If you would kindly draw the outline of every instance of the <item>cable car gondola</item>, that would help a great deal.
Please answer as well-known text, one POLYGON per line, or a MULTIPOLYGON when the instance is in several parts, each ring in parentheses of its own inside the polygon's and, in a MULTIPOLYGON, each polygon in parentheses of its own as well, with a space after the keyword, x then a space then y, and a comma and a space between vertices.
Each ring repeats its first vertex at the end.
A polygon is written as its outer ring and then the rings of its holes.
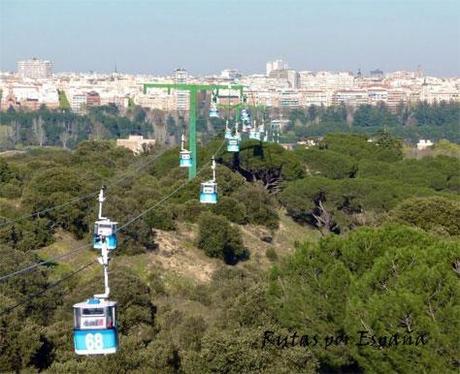
POLYGON ((217 108, 212 106, 209 110, 209 117, 212 118, 220 118, 219 112, 217 108))
POLYGON ((103 241, 107 242, 107 247, 110 251, 116 248, 118 243, 117 238, 117 222, 112 221, 107 218, 102 216, 102 205, 105 199, 104 196, 104 191, 105 187, 102 187, 100 191, 98 199, 99 203, 99 211, 98 220, 94 223, 93 242, 93 249, 102 249, 103 241))
POLYGON ((212 98, 210 107, 209 112, 209 117, 212 118, 220 118, 219 114, 219 110, 217 108, 218 98, 218 94, 217 92, 213 92, 212 94, 212 98))
POLYGON ((99 211, 98 220, 95 225, 95 232, 98 236, 97 245, 101 250, 101 256, 97 258, 104 270, 104 278, 105 292, 102 294, 96 294, 91 298, 85 301, 73 305, 74 319, 74 327, 73 331, 74 349, 75 353, 79 355, 87 355, 110 354, 115 353, 118 348, 117 314, 116 315, 117 302, 108 300, 110 292, 108 272, 109 256, 110 249, 115 249, 117 244, 116 237, 116 223, 102 216, 102 206, 105 199, 104 194, 104 186, 100 191, 98 199, 99 203, 99 211))
POLYGON ((116 234, 117 230, 117 222, 114 222, 106 218, 102 217, 103 219, 96 221, 94 225, 93 244, 93 249, 102 249, 102 237, 107 242, 107 246, 109 250, 116 249, 118 243, 116 234))
POLYGON ((201 183, 200 190, 200 203, 207 204, 216 204, 218 200, 218 196, 216 178, 215 171, 216 167, 214 157, 213 155, 212 160, 212 165, 213 177, 211 180, 201 183))
POLYGON ((185 139, 184 135, 182 135, 181 142, 181 149, 179 157, 179 161, 180 167, 183 167, 188 168, 192 166, 192 163, 191 152, 185 149, 184 145, 185 141, 185 139))
POLYGON ((230 152, 239 152, 240 150, 239 141, 238 137, 234 136, 233 137, 227 140, 227 151, 230 152))
POLYGON ((227 119, 225 127, 225 134, 224 138, 227 139, 233 138, 232 137, 232 131, 229 127, 229 123, 227 119))
POLYGON ((238 124, 236 124, 235 133, 234 135, 227 139, 227 151, 230 152, 239 152, 240 150, 240 146, 241 136, 238 130, 238 124))
POLYGON ((248 121, 250 119, 250 115, 247 109, 242 109, 241 112, 241 119, 244 121, 248 121))
POLYGON ((73 306, 74 312, 74 330, 73 332, 75 353, 79 355, 108 354, 115 353, 118 348, 118 333, 116 325, 116 318, 117 302, 96 298, 94 297, 84 302, 77 303, 73 306))

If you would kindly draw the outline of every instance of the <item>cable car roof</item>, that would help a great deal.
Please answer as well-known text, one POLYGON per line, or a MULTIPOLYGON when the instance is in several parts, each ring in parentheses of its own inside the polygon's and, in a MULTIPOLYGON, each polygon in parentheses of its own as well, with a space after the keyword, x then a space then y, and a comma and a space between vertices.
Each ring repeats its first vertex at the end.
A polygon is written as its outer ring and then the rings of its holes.
POLYGON ((119 223, 115 221, 111 221, 110 219, 103 219, 95 221, 96 224, 107 224, 114 225, 112 224, 117 224, 119 223))
POLYGON ((213 186, 217 184, 215 181, 211 180, 203 182, 200 184, 203 186, 213 186))
POLYGON ((91 298, 86 301, 74 304, 73 308, 95 308, 108 307, 112 307, 117 305, 116 301, 105 300, 103 299, 91 298))

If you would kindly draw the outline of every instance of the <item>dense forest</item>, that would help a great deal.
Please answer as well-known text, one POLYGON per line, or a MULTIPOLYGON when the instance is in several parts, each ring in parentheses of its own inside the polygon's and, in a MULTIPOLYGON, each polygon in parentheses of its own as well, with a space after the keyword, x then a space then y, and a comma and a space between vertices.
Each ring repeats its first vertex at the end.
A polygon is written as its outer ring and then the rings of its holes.
MULTIPOLYGON (((0 113, 0 150, 15 149, 31 146, 55 146, 72 149, 85 140, 102 140, 124 138, 131 134, 139 134, 149 138, 155 137, 160 144, 177 144, 183 131, 185 119, 175 112, 168 113, 158 110, 149 110, 133 105, 122 113, 115 104, 90 108, 87 114, 81 115, 65 110, 50 111, 44 106, 37 111, 31 112, 10 110, 0 113)), ((414 144, 420 139, 430 139, 434 141, 445 139, 456 143, 460 143, 460 103, 452 103, 443 102, 430 105, 421 101, 415 105, 402 104, 392 111, 383 103, 376 106, 362 105, 356 108, 343 105, 327 107, 311 106, 305 109, 252 108, 253 115, 261 123, 263 117, 266 124, 272 119, 289 119, 289 124, 282 131, 280 141, 286 143, 294 143, 298 140, 310 136, 322 136, 331 132, 373 134, 379 131, 384 131, 414 144)), ((223 131, 224 123, 222 119, 207 120, 205 106, 201 105, 197 122, 197 129, 202 139, 207 139, 223 131)))
POLYGON ((420 102, 414 105, 408 105, 401 103, 395 110, 391 110, 386 104, 380 102, 377 106, 367 105, 362 105, 357 108, 342 106, 322 107, 311 106, 306 110, 294 110, 287 114, 291 124, 284 135, 284 140, 292 141, 300 137, 311 136, 322 136, 331 132, 344 132, 370 134, 384 130, 395 136, 402 138, 413 143, 420 139, 438 140, 443 138, 456 143, 460 143, 460 102, 445 102, 430 104, 420 102))
MULTIPOLYGON (((386 132, 379 132, 370 143, 367 136, 356 134, 326 134, 317 146, 289 151, 276 144, 244 141, 239 154, 225 153, 220 137, 199 148, 199 176, 188 183, 184 170, 178 167, 178 148, 154 148, 136 156, 108 141, 82 141, 73 150, 38 148, 0 158, 0 372, 42 371, 49 373, 103 371, 149 373, 365 373, 457 373, 460 367, 458 346, 460 313, 458 280, 460 275, 460 154, 406 158, 402 141, 386 132), (80 357, 74 354, 72 344, 73 304, 84 300, 102 288, 102 271, 94 262, 97 252, 80 246, 90 243, 92 224, 96 218, 96 195, 102 183, 107 186, 106 216, 128 225, 119 232, 119 245, 111 264, 111 297, 119 302, 120 351, 113 355, 97 357, 80 357), (216 153, 219 202, 212 207, 198 202, 199 183, 211 177, 208 159, 216 153), (6 275, 29 266, 31 270, 2 279, 6 275), (204 265, 194 274, 188 272, 196 263, 204 265), (37 266, 40 261, 59 256, 57 260, 37 266)), ((376 109, 359 108, 353 120, 364 124, 376 109)), ((451 118, 444 118, 438 126, 446 129, 458 113, 457 105, 451 118)), ((425 123, 415 123, 410 127, 431 128, 433 119, 429 114, 425 123)), ((79 116, 62 114, 86 127, 79 116)), ((31 125, 37 113, 24 115, 31 125)), ((135 117, 127 126, 146 122, 135 117)), ((303 126, 317 118, 298 119, 303 126)), ((294 119, 294 132, 300 126, 294 119)))

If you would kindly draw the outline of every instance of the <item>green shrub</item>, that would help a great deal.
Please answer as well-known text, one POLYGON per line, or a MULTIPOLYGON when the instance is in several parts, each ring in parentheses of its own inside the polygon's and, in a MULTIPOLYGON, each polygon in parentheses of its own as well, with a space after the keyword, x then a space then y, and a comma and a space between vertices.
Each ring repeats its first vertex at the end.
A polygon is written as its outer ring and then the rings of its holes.
POLYGON ((214 205, 212 209, 213 213, 224 216, 225 217, 232 222, 239 224, 243 224, 247 223, 247 214, 245 205, 232 198, 223 196, 219 201, 218 204, 214 205))
POLYGON ((160 207, 151 211, 147 214, 145 218, 145 222, 151 227, 155 229, 166 230, 175 230, 176 226, 173 217, 173 213, 171 209, 167 207, 160 207))
POLYGON ((201 204, 197 199, 187 200, 183 205, 178 206, 177 213, 179 219, 187 222, 196 223, 198 218, 202 212, 206 210, 206 207, 201 204))
POLYGON ((275 208, 275 202, 266 189, 258 185, 246 185, 236 194, 233 197, 245 205, 247 213, 247 219, 250 224, 262 225, 270 229, 277 229, 279 224, 279 217, 275 208))
POLYGON ((243 242, 239 228, 232 226, 226 218, 209 212, 206 212, 200 215, 199 221, 198 248, 203 249, 207 256, 223 259, 227 264, 236 264, 237 262, 249 258, 249 251, 244 247, 243 242))
POLYGON ((0 186, 0 197, 14 199, 12 198, 17 198, 21 197, 21 187, 17 180, 13 180, 12 182, 5 183, 1 183, 0 186))
POLYGON ((408 199, 403 202, 391 212, 392 218, 399 220, 427 231, 431 231, 439 234, 460 235, 460 202, 451 200, 441 197, 434 196, 425 198, 412 198, 408 199))

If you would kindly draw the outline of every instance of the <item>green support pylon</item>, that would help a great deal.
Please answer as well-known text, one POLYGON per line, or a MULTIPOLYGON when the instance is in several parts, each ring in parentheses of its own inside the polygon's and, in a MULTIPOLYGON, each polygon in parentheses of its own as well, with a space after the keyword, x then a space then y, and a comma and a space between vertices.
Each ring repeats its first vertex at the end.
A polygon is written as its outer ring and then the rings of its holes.
POLYGON ((197 89, 191 89, 189 97, 189 150, 191 153, 192 160, 191 158, 192 164, 189 170, 189 180, 192 180, 196 176, 197 170, 197 161, 198 155, 197 155, 196 132, 196 111, 197 93, 197 89))
POLYGON ((189 180, 193 179, 197 173, 197 161, 198 157, 196 139, 196 115, 197 93, 200 91, 209 91, 223 89, 238 89, 242 98, 243 96, 243 85, 215 85, 197 84, 175 83, 145 83, 143 86, 143 91, 145 94, 148 88, 167 88, 169 93, 171 89, 186 91, 190 92, 189 103, 189 150, 191 153, 192 165, 189 169, 189 180))

